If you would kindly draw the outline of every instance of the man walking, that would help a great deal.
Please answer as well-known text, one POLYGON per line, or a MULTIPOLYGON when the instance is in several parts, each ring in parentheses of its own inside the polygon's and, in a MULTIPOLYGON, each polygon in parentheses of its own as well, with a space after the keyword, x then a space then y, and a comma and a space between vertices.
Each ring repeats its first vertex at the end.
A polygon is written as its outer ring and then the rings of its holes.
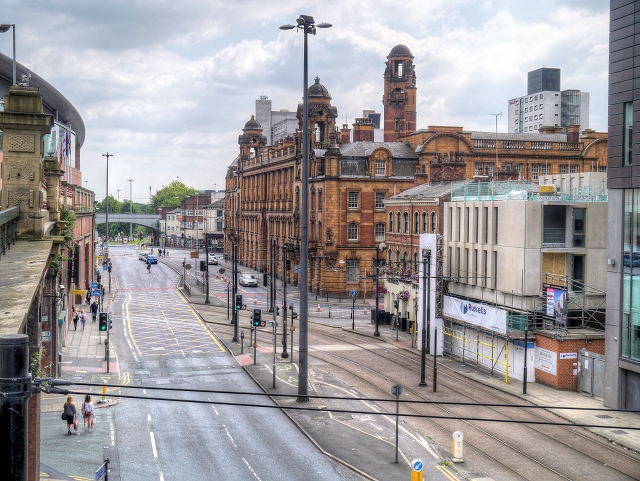
POLYGON ((92 321, 95 322, 96 322, 97 318, 98 308, 99 310, 98 303, 94 300, 90 307, 92 315, 92 321))

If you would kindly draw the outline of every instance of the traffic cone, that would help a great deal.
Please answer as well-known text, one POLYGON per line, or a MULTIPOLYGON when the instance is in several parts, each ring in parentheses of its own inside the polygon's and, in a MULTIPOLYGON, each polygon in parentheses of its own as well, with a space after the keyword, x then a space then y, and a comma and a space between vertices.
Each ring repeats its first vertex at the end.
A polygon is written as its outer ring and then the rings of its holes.
POLYGON ((365 315, 367 315, 367 309, 365 305, 363 313, 365 315))
POLYGON ((317 311, 317 312, 321 312, 320 302, 319 304, 318 302, 317 311))
POLYGON ((254 296, 254 305, 257 305, 257 296, 254 296))

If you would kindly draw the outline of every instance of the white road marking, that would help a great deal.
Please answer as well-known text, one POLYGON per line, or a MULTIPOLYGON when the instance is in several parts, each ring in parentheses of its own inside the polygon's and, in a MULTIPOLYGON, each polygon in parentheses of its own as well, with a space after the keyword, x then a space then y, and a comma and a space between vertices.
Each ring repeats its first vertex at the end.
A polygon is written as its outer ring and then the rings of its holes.
POLYGON ((380 431, 383 431, 383 428, 380 427, 375 425, 374 423, 368 423, 372 426, 380 431))
POLYGON ((147 419, 148 422, 151 422, 151 418, 150 414, 148 414, 147 419))
POLYGON ((248 462, 247 462, 245 458, 241 458, 251 472, 254 476, 256 479, 261 480, 261 479, 257 474, 251 467, 248 462))
POLYGON ((233 446, 236 447, 238 447, 237 446, 233 438, 229 432, 226 426, 224 424, 223 426, 227 435, 231 441, 233 446))
POLYGON ((153 455, 156 459, 158 457, 157 452, 155 440, 153 432, 150 432, 150 436, 152 448, 153 455))
POLYGON ((164 479, 162 471, 159 472, 159 477, 160 481, 164 481, 164 479))
POLYGON ((146 389, 143 389, 143 394, 147 395, 146 394, 146 389))

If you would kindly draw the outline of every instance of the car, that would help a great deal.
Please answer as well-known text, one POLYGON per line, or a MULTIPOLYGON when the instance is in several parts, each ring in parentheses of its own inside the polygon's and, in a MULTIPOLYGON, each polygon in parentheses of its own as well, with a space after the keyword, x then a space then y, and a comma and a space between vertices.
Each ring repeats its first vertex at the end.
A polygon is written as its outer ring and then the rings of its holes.
POLYGON ((148 254, 148 253, 144 251, 140 251, 138 254, 138 256, 139 260, 146 261, 146 257, 148 254))
POLYGON ((208 254, 208 256, 207 261, 209 265, 217 265, 218 263, 218 256, 214 254, 208 254))
POLYGON ((146 260, 147 264, 157 264, 158 262, 157 258, 153 255, 149 255, 151 254, 147 255, 146 260))
POLYGON ((257 287, 257 280, 255 276, 250 274, 241 274, 239 278, 239 284, 243 286, 252 286, 257 287))

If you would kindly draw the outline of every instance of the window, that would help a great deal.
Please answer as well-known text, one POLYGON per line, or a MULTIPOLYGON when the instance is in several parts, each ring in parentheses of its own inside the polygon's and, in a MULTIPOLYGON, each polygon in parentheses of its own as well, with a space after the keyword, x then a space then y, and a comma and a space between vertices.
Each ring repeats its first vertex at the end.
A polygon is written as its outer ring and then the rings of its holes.
POLYGON ((346 271, 346 283, 358 283, 359 281, 360 265, 360 261, 355 259, 347 259, 346 264, 347 264, 346 271))
POLYGON ((573 247, 585 247, 585 215, 586 209, 582 208, 573 208, 573 247))
POLYGON ((403 215, 403 219, 404 221, 403 223, 404 227, 403 232, 405 233, 409 233, 409 215, 406 211, 403 215))
POLYGON ((419 214, 420 213, 416 212, 414 214, 414 234, 419 234, 419 229, 420 225, 419 218, 419 214))
POLYGON ((401 231, 401 226, 402 228, 401 222, 402 222, 401 218, 401 214, 399 211, 397 214, 397 232, 400 233, 401 231))
POLYGON ((488 207, 483 207, 483 244, 488 244, 488 207))
POLYGON ((218 217, 222 217, 223 215, 223 211, 221 210, 217 210, 216 213, 217 211, 216 216, 218 217))
POLYGON ((432 212, 431 217, 431 233, 436 233, 436 220, 437 220, 435 212, 432 212))
POLYGON ((472 241, 477 244, 479 240, 479 209, 478 207, 474 207, 474 212, 473 223, 475 231, 474 240, 472 241))
POLYGON ((377 224, 376 225, 375 236, 375 240, 378 241, 383 241, 385 238, 385 224, 381 223, 377 224))
POLYGON ((349 192, 348 195, 348 208, 351 209, 358 209, 359 207, 359 193, 357 192, 349 192))
POLYGON ((465 232, 464 236, 465 242, 469 243, 469 234, 470 230, 469 225, 469 215, 470 211, 469 207, 465 207, 464 228, 465 232))
POLYGON ((492 276, 492 289, 497 289, 497 277, 498 259, 498 255, 497 251, 495 251, 491 254, 493 254, 493 262, 492 271, 493 269, 492 276))
POLYGON ((494 244, 498 244, 498 218, 499 220, 498 211, 498 207, 494 207, 493 213, 494 219, 493 218, 494 228, 494 238, 493 242, 494 244))
POLYGON ((534 117, 534 120, 538 120, 538 116, 536 114, 534 117))
POLYGON ((566 174, 567 172, 567 165, 563 164, 561 165, 559 165, 559 173, 562 174, 566 174))
POLYGON ((525 108, 525 113, 527 113, 528 112, 528 108, 525 108))
POLYGON ((348 241, 357 241, 358 239, 358 224, 354 223, 350 223, 348 226, 348 241))
POLYGON ((376 209, 383 209, 384 207, 385 193, 379 193, 379 192, 375 194, 375 205, 376 209))
POLYGON ((534 126, 534 130, 538 130, 538 126, 536 126, 538 125, 534 126))
POLYGON ((475 163, 474 170, 475 175, 482 175, 483 173, 483 163, 475 163))
POLYGON ((422 233, 427 233, 428 231, 428 214, 425 212, 423 212, 422 215, 422 233))
POLYGON ((544 164, 542 165, 541 166, 541 174, 544 175, 549 175, 549 166, 548 164, 544 164))
POLYGON ((394 216, 393 212, 390 212, 389 215, 389 221, 388 228, 389 232, 393 232, 394 230, 394 216))
POLYGON ((322 212, 322 190, 319 190, 318 193, 318 211, 321 212, 322 212))
POLYGON ((543 94, 540 94, 540 98, 542 101, 543 97, 543 94))
POLYGON ((632 165, 632 145, 633 123, 633 102, 625 102, 623 108, 624 106, 623 145, 623 165, 632 165))
POLYGON ((543 118, 543 114, 540 114, 539 116, 539 120, 542 120, 543 118))
POLYGON ((375 170, 375 175, 378 176, 386 176, 386 160, 382 159, 378 159, 377 161, 376 159, 375 170))
POLYGON ((193 215, 193 211, 191 210, 187 210, 187 214, 185 214, 189 216, 193 215))
POLYGON ((534 108, 534 111, 537 111, 538 110, 538 106, 537 104, 534 108))
POLYGON ((217 223, 216 221, 216 231, 220 232, 223 231, 223 223, 222 221, 218 221, 217 223))
POLYGON ((578 166, 576 165, 571 165, 570 168, 570 173, 577 173, 578 171, 578 166))
POLYGON ((538 95, 535 95, 534 98, 535 101, 539 100, 538 99, 538 95))
POLYGON ((531 167, 531 175, 532 181, 537 181, 539 177, 539 164, 532 164, 531 167))

